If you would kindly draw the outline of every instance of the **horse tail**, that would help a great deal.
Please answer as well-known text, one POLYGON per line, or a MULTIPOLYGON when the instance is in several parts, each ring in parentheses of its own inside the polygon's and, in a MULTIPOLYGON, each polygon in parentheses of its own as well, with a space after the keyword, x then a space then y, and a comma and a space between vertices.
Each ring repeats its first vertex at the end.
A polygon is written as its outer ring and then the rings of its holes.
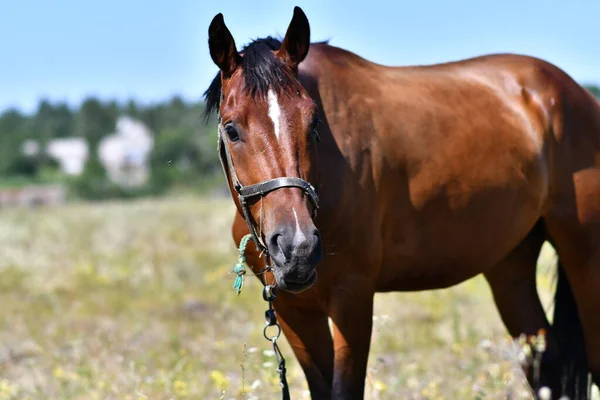
POLYGON ((561 355, 562 366, 561 373, 561 394, 552 397, 557 398, 563 395, 568 396, 569 400, 588 400, 590 396, 590 383, 583 330, 577 307, 570 284, 567 279, 563 265, 559 259, 557 265, 557 273, 558 277, 555 298, 555 304, 552 330, 556 338, 561 355))

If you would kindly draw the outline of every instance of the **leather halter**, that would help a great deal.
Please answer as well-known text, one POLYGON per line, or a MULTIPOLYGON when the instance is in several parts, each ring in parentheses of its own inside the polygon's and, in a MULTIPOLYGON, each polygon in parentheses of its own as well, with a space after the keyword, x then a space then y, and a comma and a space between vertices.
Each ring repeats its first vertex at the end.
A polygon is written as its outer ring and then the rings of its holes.
MULTIPOLYGON (((263 181, 258 183, 244 186, 237 177, 228 147, 223 136, 223 127, 219 109, 221 104, 217 105, 218 127, 218 155, 224 173, 227 179, 228 173, 231 179, 234 190, 237 192, 240 204, 243 212, 243 216, 248 226, 252 238, 260 252, 268 255, 268 251, 266 246, 262 244, 252 221, 250 211, 248 205, 248 200, 258 197, 263 197, 269 193, 278 189, 294 187, 299 188, 307 194, 313 206, 313 219, 316 215, 316 212, 319 207, 319 198, 314 188, 309 182, 297 177, 280 177, 263 181)), ((223 96, 221 92, 221 101, 223 96)))

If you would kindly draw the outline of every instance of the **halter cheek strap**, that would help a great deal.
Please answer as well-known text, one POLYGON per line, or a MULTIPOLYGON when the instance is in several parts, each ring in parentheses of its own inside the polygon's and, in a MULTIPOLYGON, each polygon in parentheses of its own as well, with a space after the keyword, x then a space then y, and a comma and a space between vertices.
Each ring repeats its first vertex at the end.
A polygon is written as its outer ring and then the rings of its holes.
MULTIPOLYGON (((252 221, 248 204, 248 200, 256 197, 261 198, 269 193, 278 189, 293 187, 299 188, 307 194, 313 205, 313 219, 319 206, 319 199, 315 190, 311 184, 301 178, 293 177, 280 177, 245 186, 238 179, 230 153, 224 137, 222 122, 219 109, 221 104, 217 107, 218 125, 218 156, 226 179, 230 179, 234 189, 237 193, 244 217, 249 229, 250 234, 258 250, 267 256, 267 265, 265 270, 270 269, 268 258, 269 254, 266 246, 262 244, 252 221)), ((275 311, 271 305, 275 298, 275 286, 265 284, 263 297, 269 304, 269 308, 265 314, 267 324, 263 331, 265 338, 273 343, 273 347, 278 363, 277 371, 279 372, 280 382, 282 389, 282 400, 290 400, 289 390, 286 378, 285 360, 276 342, 281 332, 275 311), (278 333, 271 337, 267 335, 267 329, 270 325, 278 327, 278 333)), ((223 98, 223 93, 221 92, 220 104, 223 98)))
POLYGON ((309 182, 297 177, 280 177, 245 186, 241 184, 237 176, 229 150, 224 138, 223 129, 219 112, 218 117, 218 156, 225 176, 230 178, 234 189, 237 193, 242 210, 244 218, 248 226, 252 238, 260 252, 268 253, 266 246, 259 240, 259 236, 252 221, 248 204, 248 200, 255 198, 260 198, 277 189, 295 187, 300 189, 307 194, 313 206, 313 219, 319 207, 319 198, 314 188, 309 182))

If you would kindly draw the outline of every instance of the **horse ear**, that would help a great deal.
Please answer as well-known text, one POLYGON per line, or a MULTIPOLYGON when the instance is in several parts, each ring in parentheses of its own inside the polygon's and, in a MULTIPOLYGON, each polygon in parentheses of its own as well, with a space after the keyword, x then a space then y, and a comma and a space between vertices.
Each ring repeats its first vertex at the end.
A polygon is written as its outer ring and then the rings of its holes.
POLYGON ((284 59, 294 70, 304 59, 308 52, 310 44, 310 29, 309 22, 305 14, 301 8, 297 6, 294 9, 294 13, 291 21, 280 49, 278 52, 278 56, 284 59))
POLYGON ((225 24, 222 13, 218 13, 212 20, 208 30, 209 36, 209 48, 211 57, 214 63, 218 66, 225 76, 230 76, 238 66, 241 60, 241 57, 237 51, 235 42, 229 30, 225 24))

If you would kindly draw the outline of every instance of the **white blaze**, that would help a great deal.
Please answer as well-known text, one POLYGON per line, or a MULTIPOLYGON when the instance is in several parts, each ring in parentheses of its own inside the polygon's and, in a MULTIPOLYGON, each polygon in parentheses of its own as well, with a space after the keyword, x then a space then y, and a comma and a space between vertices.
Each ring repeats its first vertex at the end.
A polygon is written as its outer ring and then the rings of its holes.
POLYGON ((295 218, 296 224, 296 228, 293 241, 295 245, 303 242, 307 239, 306 238, 300 227, 298 218, 295 210, 293 207, 293 213, 295 218))
POLYGON ((268 102, 269 106, 268 115, 272 119, 274 126, 274 132, 277 139, 279 140, 280 132, 280 121, 281 113, 280 108, 277 97, 271 88, 268 92, 268 102))

